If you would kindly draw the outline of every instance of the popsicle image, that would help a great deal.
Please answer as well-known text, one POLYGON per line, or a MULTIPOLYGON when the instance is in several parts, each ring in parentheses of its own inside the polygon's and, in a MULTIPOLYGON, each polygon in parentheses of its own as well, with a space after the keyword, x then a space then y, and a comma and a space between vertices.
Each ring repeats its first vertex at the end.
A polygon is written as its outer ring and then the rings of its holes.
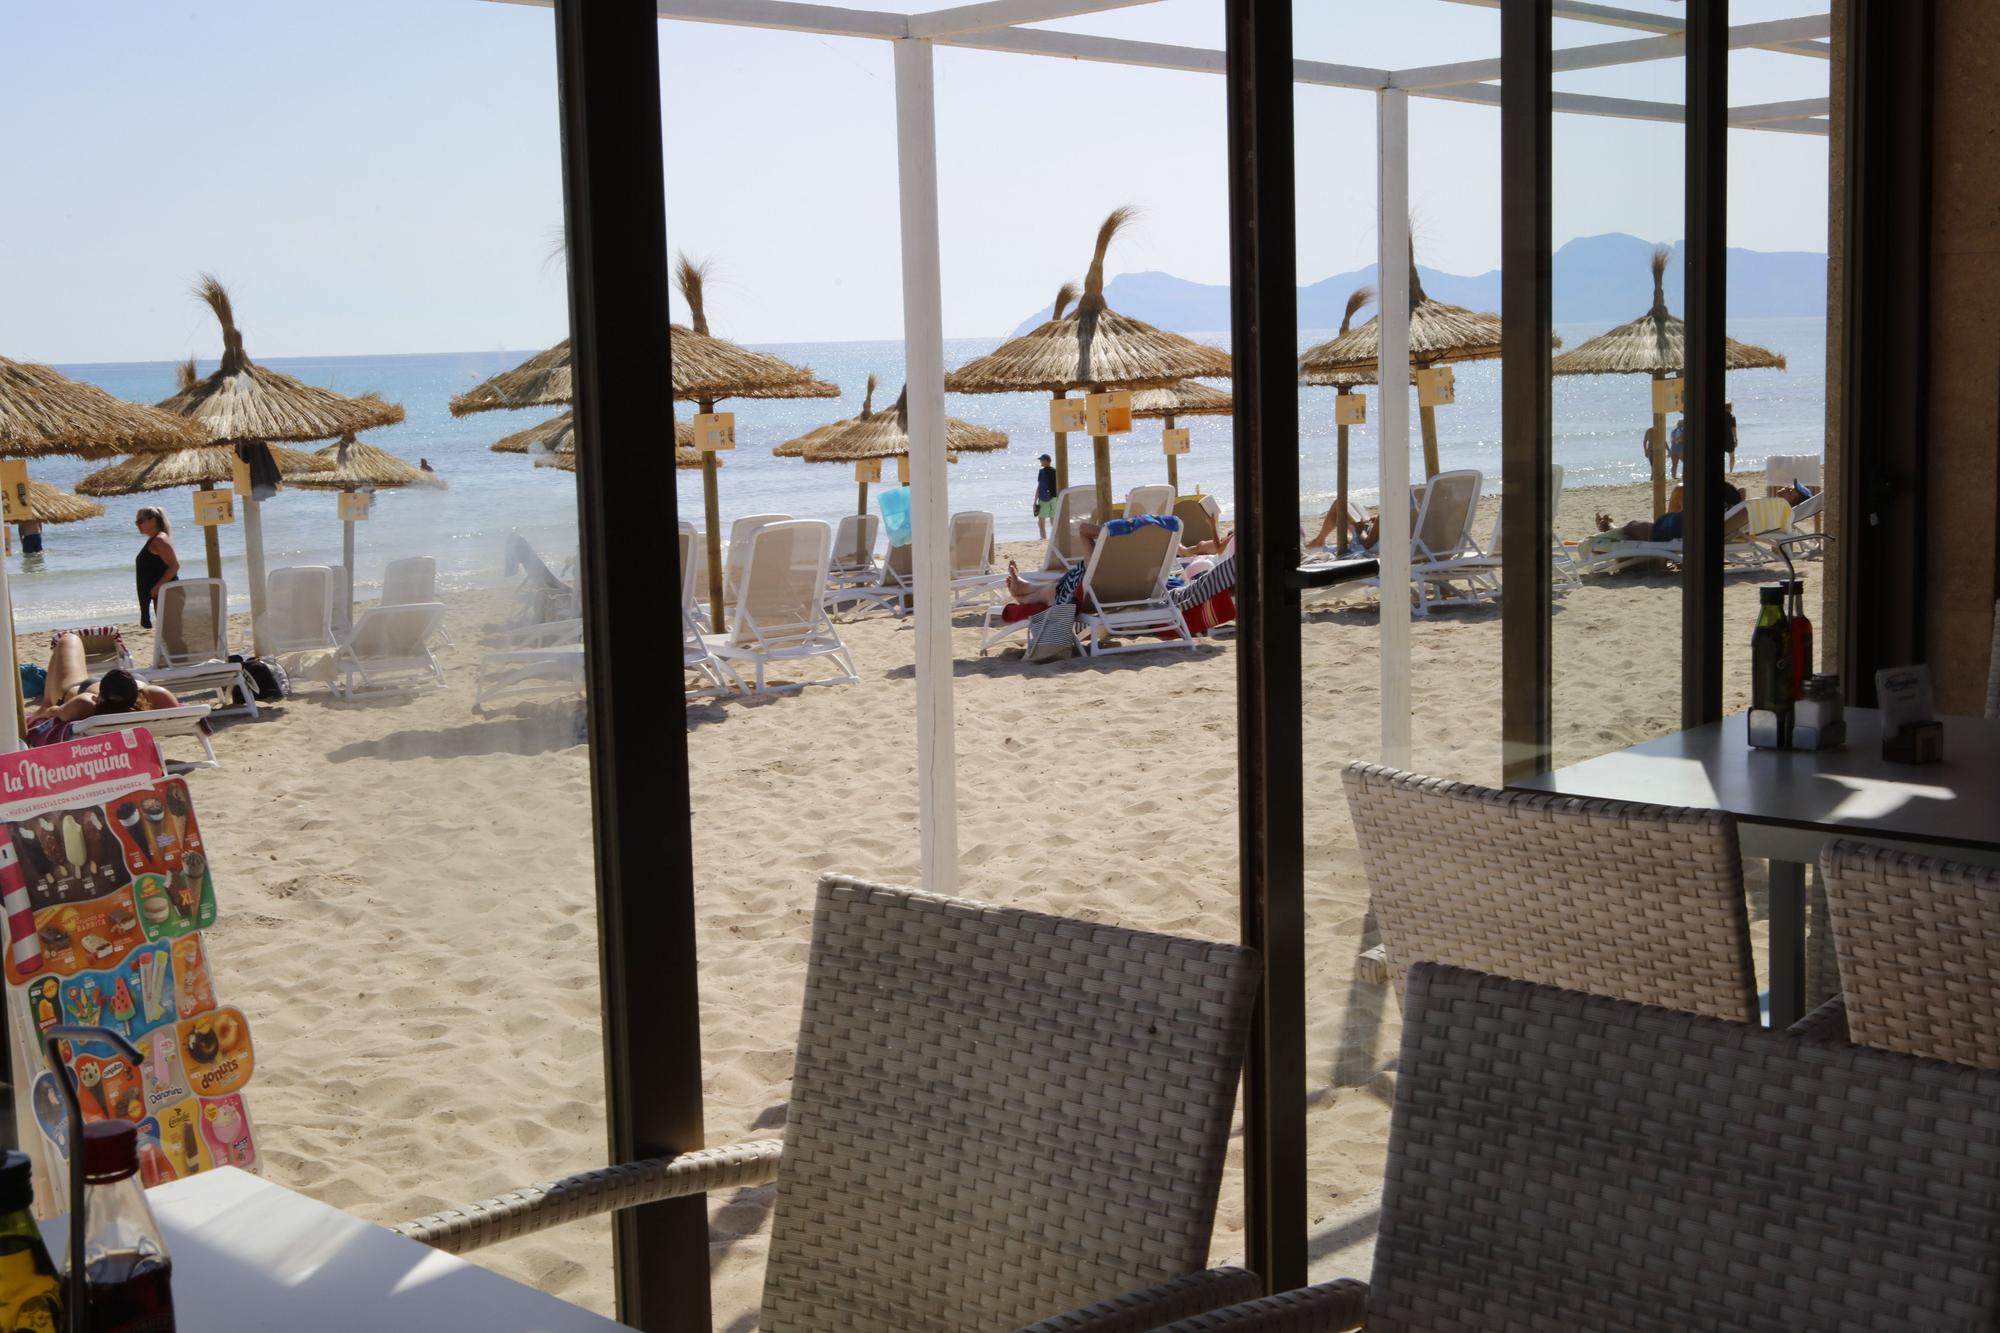
POLYGON ((90 848, 90 858, 95 865, 108 869, 122 861, 123 857, 115 837, 110 832, 102 814, 94 809, 84 815, 85 836, 90 848))
POLYGON ((183 1153, 186 1159, 189 1172, 199 1171, 199 1145, 193 1116, 183 1114, 183 1153))
POLYGON ((165 821, 166 811, 163 803, 157 796, 147 796, 140 801, 140 809, 151 833, 156 855, 165 858, 170 844, 177 845, 177 841, 166 830, 165 821))
POLYGON ((90 1093, 100 1109, 102 1115, 108 1118, 110 1114, 109 1103, 101 1085, 101 1070, 96 1063, 81 1065, 76 1071, 79 1083, 90 1093))
POLYGON ((120 1026, 128 1038, 132 1035, 132 1021, 136 1014, 136 1007, 124 977, 120 976, 115 985, 109 1008, 110 1015, 120 1026))
POLYGON ((185 828, 190 812, 187 790, 183 784, 177 782, 167 786, 164 790, 164 798, 168 816, 172 822, 176 840, 185 844, 185 828))
POLYGON ((36 841, 51 874, 59 873, 62 861, 61 839, 53 817, 44 816, 36 822, 34 829, 36 841))
POLYGON ((124 827, 136 846, 137 850, 133 868, 138 869, 142 867, 145 860, 153 855, 152 849, 143 826, 139 808, 136 803, 128 801, 119 805, 115 812, 116 817, 124 827))
POLYGON ((77 871, 81 872, 88 859, 82 824, 73 814, 66 814, 61 821, 61 833, 65 858, 77 871))
POLYGON ((222 1156, 224 1164, 248 1165, 251 1156, 243 1119, 232 1100, 207 1106, 204 1111, 208 1116, 213 1137, 223 1147, 222 1156))
POLYGON ((166 1030, 158 1030, 153 1033, 150 1045, 150 1072, 155 1089, 171 1088, 177 1084, 177 1079, 174 1067, 174 1058, 176 1054, 176 1041, 173 1032, 166 1030))

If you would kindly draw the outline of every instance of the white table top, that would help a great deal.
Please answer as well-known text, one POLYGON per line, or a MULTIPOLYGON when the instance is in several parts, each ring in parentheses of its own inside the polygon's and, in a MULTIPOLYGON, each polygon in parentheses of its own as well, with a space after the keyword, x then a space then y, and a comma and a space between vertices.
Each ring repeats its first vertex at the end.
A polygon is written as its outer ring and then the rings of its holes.
MULTIPOLYGON (((624 1326, 233 1168, 220 1168, 152 1189, 147 1198, 166 1236, 174 1266, 173 1291, 179 1327, 289 1333, 388 1333, 392 1330, 506 1330, 524 1333, 604 1333, 624 1326)), ((59 1219, 43 1224, 53 1250, 60 1254, 65 1222, 59 1219)))
POLYGON ((1880 714, 1874 709, 1847 708, 1848 742, 1841 748, 1817 752, 1758 750, 1748 746, 1744 713, 1517 782, 1512 787, 1605 799, 1729 811, 1741 820, 1838 836, 1874 837, 1980 851, 2000 850, 2000 722, 1960 717, 1945 717, 1944 759, 1931 765, 1886 763, 1880 755, 1880 714))

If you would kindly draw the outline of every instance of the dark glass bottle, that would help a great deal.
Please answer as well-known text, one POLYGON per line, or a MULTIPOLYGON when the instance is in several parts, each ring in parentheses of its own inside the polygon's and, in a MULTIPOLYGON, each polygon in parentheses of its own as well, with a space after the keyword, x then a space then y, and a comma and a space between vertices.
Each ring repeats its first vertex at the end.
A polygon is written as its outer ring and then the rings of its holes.
POLYGON ((1791 662, 1792 696, 1795 700, 1804 697, 1806 681, 1814 674, 1813 625, 1804 612, 1804 594, 1805 582, 1801 577, 1789 580, 1789 598, 1788 627, 1791 662))
POLYGON ((173 1333, 175 1326, 171 1289, 172 1266, 168 1250, 148 1205, 139 1177, 135 1126, 122 1120, 88 1124, 84 1129, 85 1209, 86 1228, 84 1254, 87 1310, 84 1327, 91 1333, 173 1333))
POLYGON ((0 1158, 0 1333, 53 1333, 63 1327, 61 1281, 31 1212, 33 1194, 31 1161, 26 1154, 10 1151, 0 1158))
POLYGON ((1777 745, 1788 743, 1792 708, 1792 658, 1788 617, 1785 606, 1787 583, 1760 587, 1760 612, 1752 638, 1752 709, 1776 713, 1778 720, 1777 745))

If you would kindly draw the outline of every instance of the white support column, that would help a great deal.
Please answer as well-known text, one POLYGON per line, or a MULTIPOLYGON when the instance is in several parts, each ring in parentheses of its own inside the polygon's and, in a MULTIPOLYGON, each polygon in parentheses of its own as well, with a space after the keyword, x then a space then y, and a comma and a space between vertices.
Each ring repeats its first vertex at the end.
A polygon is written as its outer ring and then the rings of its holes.
POLYGON ((1407 769, 1411 755, 1410 625, 1409 402, 1409 259, 1408 94, 1396 88, 1378 92, 1378 385, 1380 389, 1379 485, 1381 762, 1407 769))
POLYGON ((916 684, 921 887, 934 892, 955 893, 957 886, 956 795, 948 523, 949 509, 944 436, 942 313, 932 44, 917 38, 894 42, 908 422, 915 576, 916 684))
POLYGON ((253 656, 265 656, 265 560, 261 524, 260 502, 253 496, 243 496, 242 503, 247 577, 250 583, 249 596, 252 615, 252 634, 253 656))

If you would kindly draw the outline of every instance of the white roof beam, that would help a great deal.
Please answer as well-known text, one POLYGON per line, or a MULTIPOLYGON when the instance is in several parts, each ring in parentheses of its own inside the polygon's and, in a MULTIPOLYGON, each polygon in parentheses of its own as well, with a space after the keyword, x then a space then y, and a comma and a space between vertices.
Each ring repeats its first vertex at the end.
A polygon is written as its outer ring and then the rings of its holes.
MULTIPOLYGON (((1680 33, 1560 49, 1552 51, 1552 69, 1558 73, 1678 58, 1685 55, 1685 35, 1680 33)), ((1391 73, 1391 86, 1420 91, 1429 88, 1496 80, 1502 76, 1498 59, 1462 62, 1401 70, 1391 73)), ((1830 29, 1830 19, 1823 15, 1741 25, 1729 29, 1728 45, 1732 50, 1767 46, 1772 42, 1825 36, 1830 29)))
MULTIPOLYGON (((1219 50, 1152 43, 1045 29, 1008 29, 989 32, 935 38, 937 45, 1192 72, 1222 74, 1226 69, 1225 53, 1219 50)), ((1374 90, 1387 86, 1388 70, 1311 61, 1294 61, 1295 82, 1322 86, 1374 90)))
POLYGON ((988 0, 908 16, 908 35, 917 38, 943 38, 1151 4, 1158 0, 988 0))
MULTIPOLYGON (((1552 0, 1553 17, 1666 35, 1685 32, 1685 21, 1670 15, 1625 9, 1581 0, 1552 0)), ((1830 46, 1808 39, 1783 39, 1758 45, 1765 48, 1799 55, 1830 58, 1830 46)), ((1457 3, 1486 8, 1498 8, 1502 0, 1452 0, 1457 3)))
MULTIPOLYGON (((1801 101, 1732 108, 1728 117, 1731 127, 1810 134, 1826 134, 1828 121, 1812 118, 1829 110, 1828 99, 1807 99, 1801 101)), ((1685 122, 1685 108, 1680 104, 1572 93, 1552 93, 1552 110, 1562 113, 1674 123, 1685 122)), ((1429 89, 1415 95, 1444 100, 1498 106, 1501 100, 1501 88, 1491 84, 1476 84, 1457 87, 1429 89)))
MULTIPOLYGON (((908 37, 908 16, 786 0, 657 0, 656 11, 659 18, 830 35, 895 40, 908 37)), ((496 2, 551 8, 554 0, 492 0, 496 2)))

